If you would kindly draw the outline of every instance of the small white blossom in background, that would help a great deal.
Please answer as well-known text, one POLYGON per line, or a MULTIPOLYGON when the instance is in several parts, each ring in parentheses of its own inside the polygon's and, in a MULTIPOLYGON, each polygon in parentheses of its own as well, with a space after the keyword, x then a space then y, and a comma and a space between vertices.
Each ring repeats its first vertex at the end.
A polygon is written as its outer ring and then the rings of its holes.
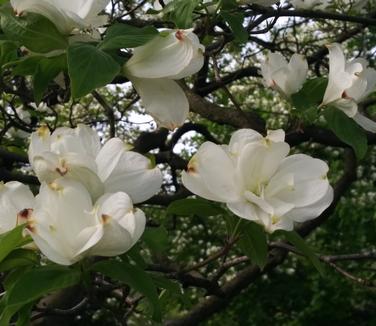
POLYGON ((241 4, 254 4, 264 6, 270 6, 280 1, 278 0, 239 0, 237 1, 241 4))
POLYGON ((136 203, 147 200, 160 190, 162 182, 162 174, 158 167, 154 167, 149 159, 138 153, 129 151, 129 146, 118 138, 111 139, 102 147, 96 131, 85 125, 78 125, 75 129, 63 127, 57 129, 51 134, 46 126, 40 127, 36 132, 32 133, 28 154, 31 165, 40 181, 49 183, 62 176, 71 178, 80 182, 86 187, 91 194, 93 199, 97 199, 106 192, 115 192, 119 191, 126 192, 132 199, 136 203))
MULTIPOLYGON (((25 123, 26 124, 30 124, 31 122, 31 117, 30 113, 21 106, 20 106, 15 109, 15 112, 17 116, 17 118, 14 114, 14 119, 19 119, 25 123)), ((9 129, 8 133, 11 137, 16 138, 26 139, 30 136, 29 132, 13 127, 9 129)))
POLYGON ((339 44, 334 43, 327 46, 329 51, 329 74, 328 83, 321 106, 330 105, 335 107, 341 110, 367 131, 376 132, 376 123, 358 112, 358 103, 364 99, 376 89, 376 70, 372 68, 368 68, 368 63, 365 59, 359 58, 346 62, 344 54, 339 44))
POLYGON ((36 245, 48 259, 58 264, 70 265, 89 255, 112 256, 119 255, 129 250, 141 236, 145 227, 145 216, 141 210, 133 208, 132 202, 128 195, 124 193, 106 194, 93 205, 89 192, 81 183, 67 178, 60 178, 49 184, 42 183, 39 194, 35 197, 35 205, 27 220, 27 231, 33 239, 36 245))
POLYGON ((306 10, 314 8, 315 9, 322 10, 326 8, 329 4, 329 1, 327 0, 290 0, 291 5, 296 9, 304 9, 306 10))
POLYGON ((29 188, 21 183, 16 181, 12 181, 7 183, 0 182, 0 235, 11 230, 17 226, 26 222, 31 209, 34 207, 34 196, 29 188))
POLYGON ((11 4, 18 15, 28 12, 36 13, 44 16, 54 23, 57 28, 64 34, 70 34, 75 29, 83 29, 99 27, 105 24, 107 20, 107 17, 103 15, 99 16, 98 14, 106 8, 110 0, 10 0, 11 4))
POLYGON ((149 42, 142 46, 135 48, 132 56, 124 66, 124 73, 131 82, 138 93, 146 110, 161 126, 173 129, 183 124, 188 115, 189 109, 189 105, 188 100, 183 90, 175 81, 187 77, 196 73, 202 68, 204 61, 204 46, 200 42, 196 34, 193 33, 191 29, 186 30, 166 30, 149 42))
POLYGON ((301 55, 295 54, 291 57, 290 62, 287 62, 285 58, 279 53, 275 53, 269 52, 265 61, 261 63, 261 71, 265 86, 275 89, 287 97, 288 97, 300 90, 306 80, 308 71, 308 64, 305 58, 301 55))
POLYGON ((287 157, 290 147, 284 140, 284 130, 271 131, 266 138, 252 129, 241 129, 233 134, 228 146, 222 146, 209 142, 205 142, 189 162, 187 172, 183 172, 182 179, 184 186, 196 195, 211 200, 226 203, 228 208, 239 217, 253 221, 263 225, 269 233, 279 229, 293 230, 295 221, 300 223, 318 217, 330 204, 333 198, 333 190, 327 179, 328 166, 324 161, 302 154, 291 155, 287 157))

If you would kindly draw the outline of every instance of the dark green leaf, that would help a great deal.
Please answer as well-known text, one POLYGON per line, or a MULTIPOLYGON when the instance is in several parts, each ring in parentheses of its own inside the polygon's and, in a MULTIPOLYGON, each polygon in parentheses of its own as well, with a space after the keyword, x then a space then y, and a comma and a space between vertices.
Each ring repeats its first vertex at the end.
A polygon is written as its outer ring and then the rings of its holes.
POLYGON ((294 231, 289 232, 284 230, 280 230, 279 229, 278 234, 282 234, 285 238, 288 241, 293 245, 309 260, 318 271, 321 275, 324 275, 324 268, 322 264, 314 252, 307 244, 303 238, 297 233, 294 231))
POLYGON ((143 45, 151 40, 159 34, 156 28, 148 26, 141 28, 136 27, 124 24, 115 24, 108 28, 105 39, 103 41, 98 47, 102 50, 111 50, 125 48, 134 48, 143 45))
POLYGON ((68 70, 71 81, 71 90, 73 98, 78 98, 87 94, 95 89, 106 85, 113 80, 120 71, 120 66, 110 55, 90 44, 85 43, 72 44, 68 49, 68 70))
POLYGON ((249 36, 248 31, 244 28, 243 24, 244 18, 244 14, 239 12, 235 13, 231 13, 226 11, 221 11, 221 13, 220 13, 223 18, 227 23, 231 29, 233 33, 235 40, 241 43, 243 43, 247 41, 249 36))
POLYGON ((6 37, 11 40, 17 41, 31 51, 39 53, 45 53, 57 50, 66 49, 68 45, 67 38, 60 33, 52 22, 51 22, 46 18, 38 14, 28 13, 20 17, 15 16, 11 9, 4 9, 0 11, 1 19, 1 27, 6 37))
POLYGON ((37 104, 41 101, 43 94, 47 88, 49 83, 62 71, 66 69, 66 54, 58 56, 52 57, 48 57, 41 59, 38 63, 35 71, 33 77, 33 85, 34 99, 37 104))
POLYGON ((193 12, 196 7, 200 2, 197 0, 175 0, 168 3, 165 7, 163 11, 167 15, 168 19, 174 22, 178 28, 191 28, 193 23, 193 12))
POLYGON ((45 57, 41 56, 29 56, 17 61, 15 61, 10 63, 10 65, 14 65, 14 69, 12 71, 13 74, 23 76, 34 75, 35 72, 39 63, 45 57))
POLYGON ((38 264, 37 263, 39 262, 39 257, 34 251, 25 249, 17 249, 13 251, 0 263, 0 272, 2 272, 12 270, 21 267, 38 264))
POLYGON ((158 288, 164 289, 168 291, 172 294, 176 296, 178 296, 182 295, 182 291, 179 283, 158 275, 153 274, 152 276, 151 276, 154 283, 158 288))
POLYGON ((9 62, 13 61, 17 59, 17 46, 14 42, 6 41, 0 41, 0 67, 9 62))
POLYGON ((26 326, 30 325, 30 319, 34 302, 23 307, 18 313, 18 317, 17 321, 16 326, 26 326))
POLYGON ((186 199, 178 200, 171 203, 168 207, 166 213, 168 215, 173 215, 187 216, 196 215, 202 217, 206 217, 226 214, 226 211, 217 204, 213 202, 206 200, 198 198, 197 199, 191 198, 186 199))
POLYGON ((328 82, 327 78, 319 77, 321 78, 316 78, 307 80, 300 91, 292 95, 291 98, 293 104, 299 111, 303 112, 313 108, 317 109, 322 102, 323 98, 328 82))
POLYGON ((336 135, 339 139, 353 148, 355 152, 358 159, 362 159, 365 155, 367 151, 367 137, 365 132, 354 120, 350 118, 344 113, 340 110, 336 108, 329 107, 325 109, 324 114, 329 127, 336 135))
POLYGON ((159 300, 157 290, 150 276, 142 269, 136 266, 131 265, 127 263, 114 260, 108 260, 106 261, 102 261, 96 264, 92 268, 92 270, 99 272, 106 276, 118 281, 122 282, 128 285, 135 290, 143 294, 148 300, 151 305, 153 312, 153 319, 157 321, 161 321, 161 309, 159 300))
POLYGON ((141 268, 145 269, 147 266, 146 262, 145 261, 140 253, 140 246, 137 244, 133 246, 125 255, 129 257, 141 268))
POLYGON ((57 290, 67 288, 79 283, 81 279, 81 274, 78 270, 68 269, 70 268, 54 265, 49 265, 33 269, 20 276, 20 277, 9 291, 7 299, 7 305, 9 306, 22 304, 26 304, 40 298, 44 295, 57 290))
POLYGON ((144 233, 142 237, 143 240, 151 251, 154 252, 161 253, 159 252, 164 252, 169 246, 168 232, 167 231, 163 226, 161 226, 157 228, 147 228, 144 233))
POLYGON ((0 238, 0 262, 2 262, 3 261, 5 257, 7 257, 9 253, 18 247, 22 246, 30 242, 30 237, 24 237, 23 234, 24 225, 21 225, 8 232, 1 235, 0 238))
POLYGON ((263 227, 253 222, 247 221, 243 221, 240 228, 241 232, 239 243, 244 253, 250 258, 251 262, 263 269, 266 263, 268 255, 268 250, 267 239, 266 234, 263 227))

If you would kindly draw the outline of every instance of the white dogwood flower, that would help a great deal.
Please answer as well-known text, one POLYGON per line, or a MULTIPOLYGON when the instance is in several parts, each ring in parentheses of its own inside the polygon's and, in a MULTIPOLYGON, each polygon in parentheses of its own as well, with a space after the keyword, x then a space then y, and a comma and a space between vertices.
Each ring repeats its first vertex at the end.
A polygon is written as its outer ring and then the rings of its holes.
POLYGON ((198 37, 190 30, 167 30, 162 32, 152 40, 144 45, 134 49, 133 56, 129 59, 124 68, 124 73, 131 82, 139 94, 147 112, 152 115, 157 122, 162 126, 173 129, 184 123, 189 111, 189 104, 184 92, 175 80, 181 79, 196 73, 200 70, 204 62, 204 58, 203 54, 204 48, 200 43, 198 37))
POLYGON ((220 146, 210 142, 205 142, 189 162, 187 172, 183 172, 182 179, 184 186, 195 194, 207 199, 226 203, 228 208, 239 217, 254 221, 263 225, 267 231, 272 232, 278 229, 292 230, 295 222, 303 222, 319 216, 331 203, 333 196, 333 191, 326 177, 329 168, 325 162, 302 154, 288 156, 289 146, 284 140, 284 132, 280 130, 270 132, 266 138, 255 131, 247 129, 243 129, 234 133, 228 146, 220 146))
POLYGON ((308 64, 306 60, 302 55, 294 54, 291 58, 289 64, 286 60, 280 53, 275 53, 269 52, 265 61, 261 63, 261 72, 264 80, 264 84, 268 87, 274 88, 283 94, 288 97, 293 94, 298 92, 302 87, 307 78, 308 68, 308 64))
POLYGON ((21 14, 25 12, 30 12, 39 14, 44 16, 54 23, 57 28, 64 34, 69 34, 76 28, 81 29, 97 27, 104 25, 107 19, 106 16, 97 16, 108 4, 111 0, 31 0, 10 0, 11 4, 17 14, 21 14))
POLYGON ((376 132, 376 122, 369 119, 358 112, 358 103, 367 97, 370 93, 374 91, 376 87, 376 70, 368 67, 368 62, 360 57, 347 63, 340 44, 334 43, 327 46, 329 51, 329 73, 328 84, 324 96, 323 101, 321 105, 331 105, 341 110, 366 130, 372 132, 376 132))

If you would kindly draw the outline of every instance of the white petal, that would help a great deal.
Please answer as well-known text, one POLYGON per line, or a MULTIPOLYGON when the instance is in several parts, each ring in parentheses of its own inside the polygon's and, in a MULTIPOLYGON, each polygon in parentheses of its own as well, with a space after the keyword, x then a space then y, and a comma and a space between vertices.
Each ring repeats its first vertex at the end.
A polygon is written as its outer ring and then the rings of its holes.
POLYGON ((358 112, 352 117, 356 123, 366 130, 373 133, 376 133, 376 122, 370 119, 363 115, 358 112))
POLYGON ((85 26, 84 22, 79 16, 75 14, 71 11, 64 11, 55 1, 37 0, 12 0, 11 3, 13 7, 17 12, 19 14, 23 12, 31 12, 39 14, 44 16, 52 22, 53 22, 58 29, 64 34, 68 34, 76 27, 85 26))
POLYGON ((122 254, 129 250, 142 234, 144 230, 146 222, 145 216, 141 210, 134 211, 130 197, 124 193, 119 192, 117 193, 103 196, 98 201, 96 205, 99 206, 98 213, 102 218, 104 231, 104 235, 97 245, 92 248, 90 252, 91 255, 113 256, 122 254))
POLYGON ((161 36, 159 35, 145 45, 135 48, 133 55, 129 61, 125 65, 126 74, 140 78, 164 78, 176 75, 180 73, 190 64, 192 60, 197 54, 197 49, 186 35, 186 31, 172 31, 166 36, 161 36), (178 34, 180 39, 176 38, 178 34))
POLYGON ((265 140, 265 144, 259 143, 251 143, 246 146, 239 157, 237 169, 237 182, 243 184, 244 189, 258 194, 262 185, 268 182, 271 177, 277 170, 280 164, 289 152, 289 146, 287 143, 283 142, 276 143, 265 140))
POLYGON ((308 206, 296 208, 287 213, 287 216, 291 219, 297 222, 304 222, 315 218, 321 215, 324 210, 329 207, 333 200, 333 187, 329 186, 324 196, 318 201, 308 206))
POLYGON ((241 201, 231 203, 227 203, 227 205, 228 209, 236 215, 242 218, 253 221, 259 221, 259 215, 256 207, 251 203, 245 200, 241 201))
POLYGON ((244 146, 250 143, 259 141, 263 139, 263 136, 259 133, 251 129, 239 129, 232 134, 228 147, 228 151, 233 155, 239 155, 244 146))
POLYGON ((11 230, 19 224, 27 222, 23 220, 23 216, 17 216, 20 212, 26 209, 30 209, 34 208, 34 197, 32 193, 28 187, 19 182, 13 181, 4 184, 0 181, 0 234, 7 232, 11 230))
POLYGON ((42 126, 36 131, 31 134, 30 140, 30 144, 28 150, 28 155, 29 161, 32 165, 33 163, 34 157, 46 151, 50 151, 50 143, 51 141, 50 132, 47 126, 42 126))
POLYGON ((270 181, 266 189, 265 194, 269 199, 269 196, 275 197, 284 202, 293 204, 297 207, 301 207, 309 205, 321 199, 325 194, 329 186, 329 183, 326 177, 328 166, 323 160, 315 159, 303 154, 298 154, 296 155, 292 155, 283 160, 277 172, 270 181), (293 183, 291 186, 291 182, 285 182, 286 187, 281 187, 284 183, 283 181, 286 176, 289 178, 293 175, 293 183))
POLYGON ((99 152, 96 158, 96 162, 98 170, 98 174, 102 181, 105 181, 111 174, 117 165, 119 165, 119 161, 122 155, 124 150, 127 149, 127 144, 122 141, 121 139, 117 138, 112 138, 108 140, 99 152))
POLYGON ((358 111, 358 106, 356 102, 354 100, 345 98, 341 98, 337 100, 333 102, 332 101, 332 105, 344 112, 348 117, 353 118, 356 114, 358 111))
POLYGON ((144 156, 138 153, 130 151, 124 142, 117 138, 113 138, 106 143, 98 155, 96 160, 98 167, 99 175, 104 183, 106 192, 114 193, 119 191, 127 193, 132 199, 134 203, 143 202, 151 197, 160 190, 162 183, 162 174, 158 167, 152 168, 150 160, 144 156))
POLYGON ((285 133, 283 129, 279 129, 277 130, 268 130, 266 139, 271 141, 274 142, 284 142, 285 138, 285 133))
POLYGON ((75 129, 63 127, 59 128, 54 131, 51 136, 51 151, 58 154, 62 155, 68 153, 72 153, 83 154, 92 158, 91 161, 95 158, 99 151, 101 146, 99 138, 96 131, 87 126, 81 124, 75 129))
POLYGON ((222 147, 211 142, 205 142, 201 146, 196 154, 192 159, 188 167, 188 173, 195 173, 200 175, 210 193, 219 199, 224 202, 233 202, 239 200, 240 196, 240 188, 235 184, 234 173, 235 172, 233 163, 231 159, 222 147))
POLYGON ((84 251, 95 244, 101 238, 101 232, 98 232, 99 221, 92 212, 93 208, 89 194, 82 184, 66 178, 62 178, 49 185, 45 184, 41 185, 40 192, 36 199, 36 204, 31 219, 28 221, 29 225, 30 234, 35 242, 42 252, 52 261, 62 264, 71 264, 80 259, 84 253, 84 251))
POLYGON ((167 79, 141 79, 133 77, 129 77, 134 87, 140 96, 143 105, 148 113, 158 122, 160 126, 165 127, 172 130, 183 124, 187 117, 189 112, 189 105, 188 100, 184 92, 181 88, 175 81, 167 79))
POLYGON ((335 43, 327 46, 329 51, 329 74, 328 85, 324 95, 323 104, 328 104, 332 102, 342 98, 343 93, 347 88, 351 87, 353 81, 351 73, 345 71, 346 64, 345 57, 339 44, 335 43))
POLYGON ((298 54, 294 54, 291 59, 288 65, 289 73, 289 77, 288 82, 286 85, 286 94, 289 95, 293 94, 299 91, 302 87, 307 77, 308 69, 308 65, 307 61, 304 56, 298 54))
POLYGON ((215 201, 226 202, 222 197, 219 197, 212 193, 210 191, 206 185, 203 177, 198 173, 192 170, 187 172, 183 171, 182 174, 182 182, 185 187, 194 194, 206 199, 215 201))

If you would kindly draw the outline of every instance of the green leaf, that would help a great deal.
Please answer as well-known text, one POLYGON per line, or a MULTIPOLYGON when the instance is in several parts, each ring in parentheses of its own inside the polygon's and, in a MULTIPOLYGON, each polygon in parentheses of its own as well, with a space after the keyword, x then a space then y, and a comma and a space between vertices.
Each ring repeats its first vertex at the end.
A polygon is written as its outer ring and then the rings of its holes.
POLYGON ((34 303, 30 303, 32 304, 25 305, 18 313, 18 317, 17 322, 15 326, 26 326, 30 325, 30 318, 32 311, 32 310, 34 303))
POLYGON ((246 255, 250 258, 251 262, 263 269, 267 261, 268 253, 267 237, 263 227, 253 222, 248 221, 244 221, 240 228, 241 232, 241 236, 239 242, 241 248, 246 255))
POLYGON ((81 273, 77 270, 71 269, 66 267, 54 265, 45 266, 33 269, 23 274, 9 290, 7 301, 7 305, 9 306, 22 304, 23 305, 33 301, 51 292, 73 286, 79 283, 81 279, 81 273))
POLYGON ((160 253, 166 251, 166 250, 169 246, 168 232, 167 231, 163 226, 161 226, 157 228, 149 228, 145 229, 145 231, 142 237, 143 240, 151 251, 154 252, 160 253))
POLYGON ((23 234, 24 225, 21 225, 8 232, 1 235, 0 236, 0 262, 2 262, 3 261, 5 257, 7 257, 9 253, 18 247, 22 246, 26 244, 31 241, 30 237, 24 237, 23 234))
MULTIPOLYGON (((125 255, 133 260, 137 266, 144 269, 148 266, 140 253, 140 249, 141 251, 139 244, 137 244, 133 246, 125 255)), ((123 257, 122 255, 121 257, 123 257)))
POLYGON ((78 98, 83 96, 95 89, 106 85, 113 80, 120 71, 120 65, 109 55, 91 44, 83 43, 75 43, 68 48, 68 70, 71 81, 71 89, 73 98, 78 98))
POLYGON ((0 325, 8 325, 10 320, 14 314, 27 305, 47 294, 54 291, 70 287, 79 283, 81 279, 81 274, 79 271, 56 265, 50 265, 23 271, 22 269, 16 270, 20 272, 16 274, 17 278, 13 277, 12 285, 7 288, 6 294, 2 302, 3 308, 0 317, 0 325))
POLYGON ((16 269, 16 268, 23 267, 31 265, 35 265, 40 262, 39 261, 39 257, 34 251, 26 249, 16 249, 11 252, 0 264, 0 272, 3 272, 16 269))
POLYGON ((148 300, 152 308, 153 312, 153 319, 156 321, 161 321, 161 309, 159 300, 157 290, 153 282, 151 277, 142 269, 136 266, 127 263, 114 260, 108 260, 99 262, 92 266, 92 270, 100 273, 113 279, 124 283, 128 285, 135 290, 143 294, 148 300))
POLYGON ((196 215, 202 217, 206 217, 226 214, 226 211, 217 204, 213 202, 199 198, 196 199, 192 198, 177 200, 171 203, 168 207, 166 213, 168 215, 174 215, 187 216, 196 215))
POLYGON ((13 75, 18 75, 23 76, 34 75, 35 72, 39 63, 39 62, 45 57, 37 55, 39 56, 29 56, 21 59, 21 60, 11 62, 8 64, 14 66, 14 67, 12 71, 13 75))
POLYGON ((325 272, 322 264, 314 252, 307 244, 303 238, 297 233, 294 231, 290 231, 290 232, 282 230, 278 230, 276 234, 282 234, 282 236, 299 250, 313 265, 322 276, 325 272))
POLYGON ((178 28, 191 28, 193 24, 193 12, 199 3, 199 0, 175 0, 168 3, 163 10, 164 13, 167 14, 168 19, 174 22, 178 28))
POLYGON ((336 135, 339 139, 353 148, 358 159, 362 159, 366 154, 367 150, 367 137, 365 131, 352 119, 348 117, 345 113, 340 110, 336 108, 331 107, 327 107, 324 112, 325 117, 329 127, 336 135))
POLYGON ((7 63, 13 61, 17 59, 17 46, 14 42, 8 41, 0 41, 0 67, 2 67, 7 63))
POLYGON ((42 97, 50 82, 62 71, 66 69, 66 54, 58 56, 52 57, 48 57, 41 59, 38 63, 35 71, 33 77, 33 87, 34 99, 37 104, 41 101, 42 97))
POLYGON ((249 36, 248 31, 244 28, 243 24, 244 18, 244 14, 239 12, 235 13, 231 13, 226 11, 221 11, 221 13, 220 14, 227 23, 232 31, 234 36, 235 40, 241 43, 243 43, 247 41, 249 36))
POLYGON ((53 23, 46 18, 40 15, 32 13, 28 13, 19 17, 15 16, 11 9, 4 9, 0 11, 1 19, 1 28, 8 39, 16 41, 31 51, 39 53, 45 53, 57 50, 67 49, 68 44, 68 39, 59 32, 53 23))
POLYGON ((151 275, 153 282, 158 288, 164 289, 168 291, 172 294, 176 296, 178 296, 182 295, 182 292, 181 287, 179 283, 166 278, 159 275, 154 274, 152 275, 151 275))
POLYGON ((301 90, 291 96, 292 103, 299 111, 304 112, 312 108, 317 109, 322 102, 323 98, 328 82, 327 78, 321 77, 318 78, 310 79, 305 82, 301 90))
POLYGON ((102 50, 110 50, 126 48, 133 48, 141 46, 150 41, 159 34, 158 30, 152 26, 148 26, 140 28, 125 24, 115 24, 108 28, 106 35, 102 43, 100 43, 98 47, 102 50))

